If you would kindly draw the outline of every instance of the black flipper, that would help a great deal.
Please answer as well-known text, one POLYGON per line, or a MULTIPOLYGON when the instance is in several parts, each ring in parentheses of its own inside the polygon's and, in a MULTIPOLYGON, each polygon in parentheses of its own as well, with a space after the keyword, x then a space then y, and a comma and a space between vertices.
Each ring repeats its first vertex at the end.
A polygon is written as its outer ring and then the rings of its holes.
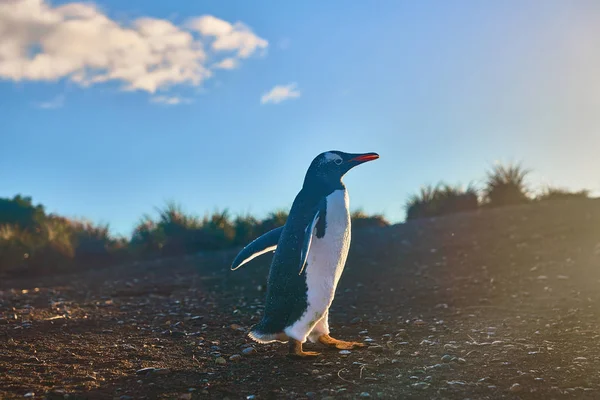
POLYGON ((275 251, 284 226, 282 226, 266 233, 259 237, 243 248, 232 263, 231 270, 235 270, 255 258, 263 254, 265 254, 271 251, 275 251))
POLYGON ((316 227, 320 217, 325 218, 326 206, 326 200, 324 197, 319 203, 317 207, 313 218, 306 228, 305 228, 303 244, 301 251, 300 266, 300 270, 299 275, 301 275, 306 265, 306 263, 310 249, 313 233, 316 227))

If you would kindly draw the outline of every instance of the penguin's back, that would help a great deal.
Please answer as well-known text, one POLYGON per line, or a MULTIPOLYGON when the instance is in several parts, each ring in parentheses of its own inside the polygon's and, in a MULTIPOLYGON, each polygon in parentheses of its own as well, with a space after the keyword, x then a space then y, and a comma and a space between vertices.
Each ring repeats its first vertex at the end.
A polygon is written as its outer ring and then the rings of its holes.
POLYGON ((306 228, 311 222, 314 217, 314 210, 321 199, 309 192, 301 190, 296 197, 293 203, 287 220, 280 237, 269 272, 267 287, 266 301, 263 319, 251 329, 251 338, 260 342, 267 342, 275 340, 273 335, 283 332, 286 327, 300 318, 307 308, 307 294, 308 290, 306 278, 306 270, 300 275, 301 250, 306 228))

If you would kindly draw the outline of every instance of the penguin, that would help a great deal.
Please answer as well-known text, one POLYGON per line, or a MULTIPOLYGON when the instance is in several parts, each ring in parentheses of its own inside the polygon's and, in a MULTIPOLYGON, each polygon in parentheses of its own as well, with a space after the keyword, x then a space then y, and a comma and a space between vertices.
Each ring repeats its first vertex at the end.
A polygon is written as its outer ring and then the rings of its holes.
POLYGON ((288 356, 292 358, 313 358, 319 356, 319 352, 303 351, 303 345, 307 340, 313 343, 320 343, 333 349, 355 349, 365 347, 363 343, 343 341, 330 337, 329 320, 329 309, 333 301, 337 285, 345 265, 351 241, 351 223, 348 193, 342 179, 349 170, 359 165, 380 158, 376 152, 355 154, 332 150, 320 154, 313 159, 305 175, 303 185, 293 201, 286 223, 281 227, 270 231, 253 241, 241 250, 232 263, 231 270, 236 270, 254 258, 274 251, 267 281, 266 301, 262 320, 250 328, 248 335, 252 340, 262 344, 276 342, 289 343, 288 356))

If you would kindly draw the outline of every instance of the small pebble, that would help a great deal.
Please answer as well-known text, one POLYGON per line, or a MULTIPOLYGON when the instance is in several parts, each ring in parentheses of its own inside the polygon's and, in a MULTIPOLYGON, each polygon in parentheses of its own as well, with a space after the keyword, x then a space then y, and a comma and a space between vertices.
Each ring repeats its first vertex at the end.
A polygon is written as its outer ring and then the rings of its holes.
POLYGON ((33 392, 29 392, 25 394, 24 397, 29 398, 31 398, 35 396, 35 393, 33 392))
POLYGON ((361 322, 362 322, 362 318, 358 317, 356 317, 351 320, 351 324, 357 324, 361 322))
POLYGON ((222 357, 219 357, 215 359, 215 361, 217 364, 222 365, 226 364, 226 360, 222 357))
POLYGON ((256 353, 256 349, 253 347, 247 347, 242 350, 242 354, 245 355, 251 355, 255 353, 256 353))
POLYGON ((441 357, 441 361, 445 363, 450 363, 448 362, 452 361, 452 357, 451 356, 446 354, 441 357))
POLYGON ((239 354, 235 354, 229 357, 230 362, 231 361, 238 361, 242 359, 242 356, 239 354))
POLYGON ((429 388, 430 384, 425 382, 418 382, 411 385, 411 386, 416 389, 424 390, 428 388, 429 388))
POLYGON ((376 345, 374 346, 370 346, 369 345, 368 350, 375 353, 382 353, 384 350, 385 349, 381 346, 376 345))
POLYGON ((339 354, 343 355, 347 355, 351 354, 351 351, 347 350, 343 350, 339 351, 339 354))
POLYGON ((314 398, 318 395, 314 392, 307 392, 306 395, 309 398, 314 398))
POLYGON ((371 397, 369 393, 367 392, 362 392, 361 394, 360 392, 360 397, 366 398, 367 397, 371 397))
POLYGON ((520 384, 516 383, 512 385, 509 390, 514 393, 519 392, 522 390, 522 386, 520 384))

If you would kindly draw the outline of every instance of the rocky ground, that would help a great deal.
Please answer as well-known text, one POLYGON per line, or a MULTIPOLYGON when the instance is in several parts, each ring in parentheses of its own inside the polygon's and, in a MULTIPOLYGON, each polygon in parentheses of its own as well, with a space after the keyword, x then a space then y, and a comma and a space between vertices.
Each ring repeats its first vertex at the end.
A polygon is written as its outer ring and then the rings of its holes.
MULTIPOLYGON (((236 251, 37 279, 4 280, 0 284, 0 398, 179 399, 276 399, 415 398, 438 399, 596 399, 600 398, 600 201, 577 201, 508 208, 355 232, 349 259, 331 311, 332 337, 369 343, 368 349, 345 352, 323 350, 322 357, 308 362, 286 359, 286 344, 256 345, 245 336, 247 328, 260 319, 270 256, 262 256, 234 273, 227 269, 236 251)), ((319 345, 309 345, 305 348, 322 350, 319 345)))

